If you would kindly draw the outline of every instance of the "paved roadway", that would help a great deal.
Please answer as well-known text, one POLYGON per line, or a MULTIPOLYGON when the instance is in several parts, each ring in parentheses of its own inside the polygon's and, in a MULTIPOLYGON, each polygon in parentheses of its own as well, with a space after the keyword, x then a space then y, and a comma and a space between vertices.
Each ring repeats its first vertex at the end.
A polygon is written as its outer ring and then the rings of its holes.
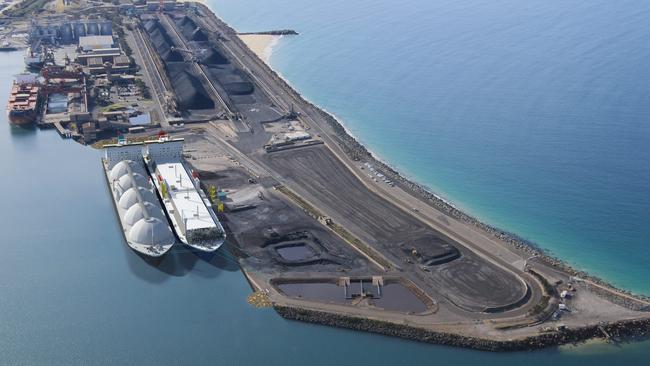
POLYGON ((165 94, 167 91, 163 77, 157 67, 152 54, 149 47, 142 34, 140 29, 136 27, 134 31, 127 33, 128 41, 130 44, 134 45, 135 56, 139 63, 143 68, 145 78, 149 81, 148 84, 153 88, 152 96, 156 104, 159 115, 161 119, 161 125, 164 128, 169 128, 165 104, 165 94))

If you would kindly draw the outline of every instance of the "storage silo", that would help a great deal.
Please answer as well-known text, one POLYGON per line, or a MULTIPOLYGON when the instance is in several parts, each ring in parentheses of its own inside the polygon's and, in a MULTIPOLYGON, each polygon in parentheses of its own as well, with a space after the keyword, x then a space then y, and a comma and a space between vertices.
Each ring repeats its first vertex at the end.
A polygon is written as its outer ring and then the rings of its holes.
POLYGON ((81 23, 75 23, 73 26, 74 32, 74 36, 75 40, 78 40, 80 36, 81 37, 86 36, 86 29, 85 24, 81 23))
POLYGON ((60 29, 61 37, 61 43, 64 44, 72 44, 74 41, 73 33, 71 24, 70 23, 66 23, 62 25, 61 25, 60 29))
POLYGON ((86 29, 87 35, 99 35, 99 26, 97 22, 88 22, 86 26, 86 29))
POLYGON ((104 21, 99 23, 100 33, 100 35, 105 35, 109 36, 112 35, 112 22, 110 21, 104 21))

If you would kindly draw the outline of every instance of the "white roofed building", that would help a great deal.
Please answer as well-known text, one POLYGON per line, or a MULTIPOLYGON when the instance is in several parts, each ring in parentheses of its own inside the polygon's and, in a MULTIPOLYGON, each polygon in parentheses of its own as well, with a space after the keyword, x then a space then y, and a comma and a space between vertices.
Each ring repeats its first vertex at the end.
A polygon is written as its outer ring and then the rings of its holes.
POLYGON ((107 35, 94 35, 90 36, 85 36, 79 37, 79 46, 82 50, 86 52, 105 49, 112 49, 115 45, 115 41, 113 36, 107 35))

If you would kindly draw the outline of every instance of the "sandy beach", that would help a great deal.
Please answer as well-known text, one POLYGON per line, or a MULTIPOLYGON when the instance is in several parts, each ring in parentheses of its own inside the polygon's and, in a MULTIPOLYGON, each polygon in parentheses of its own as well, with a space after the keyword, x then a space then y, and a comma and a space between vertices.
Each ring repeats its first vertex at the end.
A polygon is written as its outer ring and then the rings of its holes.
POLYGON ((277 43, 282 36, 276 35, 248 34, 250 35, 239 35, 240 39, 261 59, 268 64, 273 48, 277 43))

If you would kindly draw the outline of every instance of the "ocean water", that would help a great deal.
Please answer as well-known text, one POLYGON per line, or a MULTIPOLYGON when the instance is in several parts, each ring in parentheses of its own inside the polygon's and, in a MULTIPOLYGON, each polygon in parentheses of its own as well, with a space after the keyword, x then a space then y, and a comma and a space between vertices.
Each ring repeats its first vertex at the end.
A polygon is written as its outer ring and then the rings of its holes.
MULTIPOLYGON (((3 112, 0 117, 0 191, 2 198, 0 219, 0 365, 256 365, 330 365, 334 364, 411 365, 440 364, 481 365, 648 365, 650 342, 613 346, 598 344, 564 347, 527 353, 496 354, 417 343, 386 337, 284 320, 270 309, 254 309, 245 302, 251 289, 226 252, 207 258, 175 252, 158 265, 151 265, 132 252, 123 240, 100 165, 100 152, 59 138, 56 132, 9 127, 3 112)), ((292 26, 305 33, 301 36, 281 41, 272 62, 309 97, 343 117, 353 131, 386 159, 397 165, 397 159, 412 148, 380 146, 381 138, 374 139, 372 122, 386 130, 392 125, 381 119, 352 118, 357 104, 367 115, 376 115, 366 101, 380 83, 374 81, 363 65, 355 65, 356 72, 347 74, 365 93, 347 108, 336 108, 345 104, 344 77, 332 84, 310 74, 324 72, 319 57, 334 57, 353 66, 359 61, 348 55, 354 47, 338 49, 363 28, 351 25, 360 15, 343 10, 352 6, 362 10, 361 3, 330 2, 326 4, 286 2, 277 7, 261 2, 220 3, 217 12, 233 23, 253 29, 292 26), (329 17, 329 24, 314 25, 312 39, 307 25, 319 19, 318 14, 329 17), (300 55, 313 63, 314 69, 301 65, 300 55), (312 79, 321 83, 311 88, 312 79), (328 42, 328 32, 336 37, 328 42)), ((618 144, 622 152, 637 148, 637 157, 620 164, 619 170, 633 164, 639 165, 637 174, 628 179, 638 183, 644 175, 642 143, 633 142, 644 137, 641 122, 629 126, 627 144, 620 142, 620 132, 611 131, 612 144, 618 144)), ((6 100, 12 76, 22 70, 22 53, 3 53, 0 62, 0 100, 6 100)), ((426 125, 409 125, 406 114, 394 126, 402 135, 426 125)), ((620 271, 631 269, 641 258, 637 253, 634 258, 615 259, 620 271)), ((439 173, 443 168, 438 161, 422 171, 410 165, 409 174, 439 173)), ((479 213, 480 200, 458 195, 459 203, 479 213)), ((626 238, 642 234, 645 228, 633 226, 620 232, 626 238)), ((383 20, 385 25, 394 27, 401 10, 397 9, 383 20)), ((459 115, 442 131, 461 129, 463 122, 459 115)), ((457 197, 443 188, 446 182, 428 183, 450 197, 457 197)), ((385 4, 365 3, 370 13, 379 7, 386 16, 385 4)), ((453 175, 478 175, 491 169, 462 173, 460 165, 453 175)), ((491 144, 477 142, 466 146, 483 151, 491 144)), ((376 28, 364 42, 371 42, 382 33, 376 28)), ((414 11, 406 22, 415 23, 420 12, 414 11)), ((631 277, 643 284, 643 270, 631 277)), ((389 104, 380 106, 387 115, 393 115, 389 104)), ((643 11, 644 3, 634 3, 637 14, 643 11)), ((622 192, 616 201, 629 205, 622 192)), ((381 51, 375 47, 367 49, 377 57, 381 51)), ((383 76, 399 81, 389 70, 383 76)), ((613 211, 610 220, 620 220, 620 215, 613 211)), ((510 217, 515 223, 523 214, 514 214, 510 217)), ((535 227, 541 230, 547 224, 542 220, 535 227)), ((609 167, 606 156, 598 165, 609 167)), ((530 178, 522 174, 515 180, 526 181, 530 178)), ((423 93, 420 106, 428 105, 423 93)), ((637 118, 636 111, 624 118, 637 118)), ((448 28, 459 22, 448 20, 448 28)), ((594 130, 584 132, 593 139, 594 130)), ((594 33, 608 30, 600 26, 594 33)), ((486 217, 496 218, 486 209, 486 217)), ((426 120, 435 121, 433 112, 426 120)), ((409 38, 396 32, 392 36, 409 38)), ((472 2, 464 5, 472 11, 472 2)), ((605 250, 593 244, 593 250, 605 250)), ((342 71, 332 69, 332 76, 342 71)))
POLYGON ((283 38, 275 48, 269 63, 307 98, 339 117, 353 134, 382 159, 476 217, 532 241, 580 269, 586 270, 628 290, 650 295, 650 139, 650 44, 645 40, 650 32, 650 2, 635 0, 427 0, 383 1, 247 0, 241 1, 209 0, 213 9, 236 29, 246 31, 293 28, 302 34, 283 38))

